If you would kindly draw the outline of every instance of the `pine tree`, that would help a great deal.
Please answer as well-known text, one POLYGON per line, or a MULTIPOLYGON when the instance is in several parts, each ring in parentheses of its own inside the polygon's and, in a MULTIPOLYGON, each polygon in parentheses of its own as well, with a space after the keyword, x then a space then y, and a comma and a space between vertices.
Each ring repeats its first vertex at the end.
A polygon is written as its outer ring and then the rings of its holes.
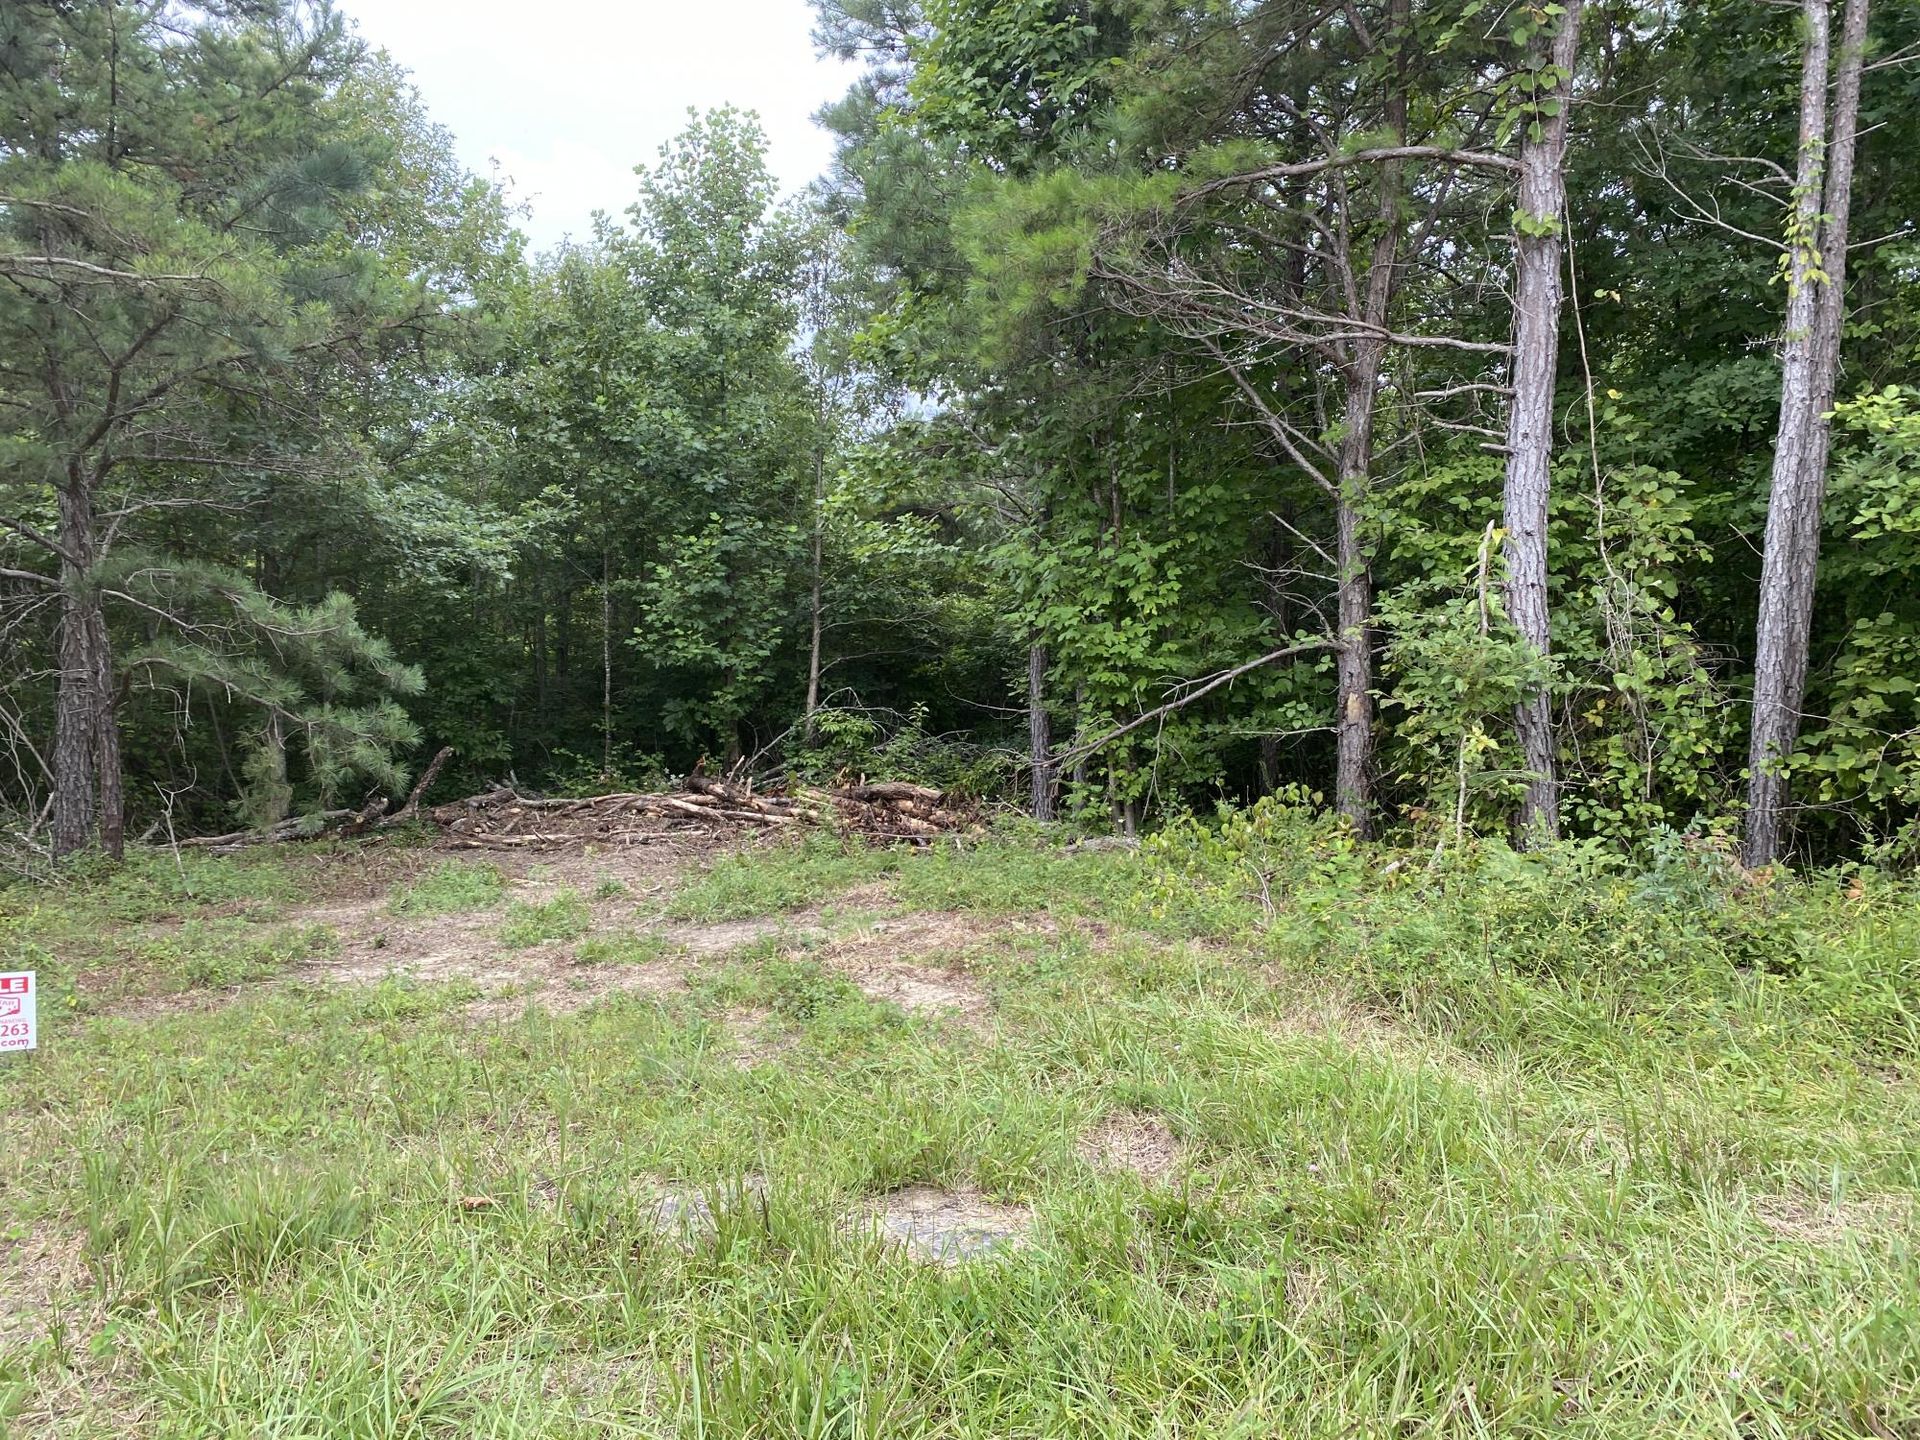
POLYGON ((313 377, 424 321, 432 305, 414 286, 339 238, 339 206, 368 182, 372 157, 345 136, 328 100, 359 61, 359 49, 331 13, 282 0, 169 7, 94 0, 9 5, 0 17, 0 279, 0 407, 10 431, 0 502, 9 578, 58 601, 57 688, 51 752, 53 848, 63 854, 97 841, 118 855, 127 807, 119 730, 128 690, 188 682, 252 700, 269 737, 304 731, 322 788, 354 770, 379 773, 410 731, 382 706, 338 708, 327 669, 350 661, 398 692, 416 687, 335 603, 288 629, 252 574, 203 572, 143 543, 177 529, 182 513, 229 514, 255 505, 268 479, 316 480, 351 462, 352 444, 314 403, 313 377), (301 647, 330 656, 310 684, 294 680, 301 647), (122 631, 142 638, 124 655, 122 631))

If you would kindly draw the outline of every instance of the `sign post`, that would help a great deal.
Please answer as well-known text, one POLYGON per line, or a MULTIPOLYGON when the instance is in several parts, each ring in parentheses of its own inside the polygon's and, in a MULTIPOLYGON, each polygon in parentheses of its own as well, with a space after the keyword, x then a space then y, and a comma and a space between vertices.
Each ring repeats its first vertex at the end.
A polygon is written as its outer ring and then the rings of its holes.
POLYGON ((0 972, 0 1052, 34 1050, 37 1046, 37 985, 35 972, 0 972))

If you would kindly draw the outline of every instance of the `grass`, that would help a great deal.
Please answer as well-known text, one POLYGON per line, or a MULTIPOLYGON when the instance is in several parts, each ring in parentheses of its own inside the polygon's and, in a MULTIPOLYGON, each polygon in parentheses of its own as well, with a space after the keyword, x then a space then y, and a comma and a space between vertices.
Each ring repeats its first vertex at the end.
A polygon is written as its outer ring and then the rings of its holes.
POLYGON ((550 942, 567 941, 583 936, 591 926, 592 918, 587 902, 575 892, 568 890, 543 901, 516 901, 510 905, 499 933, 501 944, 512 951, 550 942))
POLYGON ((670 902, 668 912, 673 918, 704 923, 768 915, 822 902, 855 885, 899 871, 905 855, 901 850, 839 845, 821 836, 803 843, 771 850, 726 854, 680 889, 670 902))
POLYGON ((642 965, 656 961, 671 953, 673 946, 661 936, 644 934, 594 936, 581 941, 574 951, 574 962, 581 965, 642 965))
POLYGON ((122 965, 143 973, 145 989, 172 993, 230 987, 272 978, 300 962, 324 957, 335 948, 336 938, 330 928, 318 924, 264 925, 226 918, 202 920, 189 917, 173 930, 126 941, 116 947, 122 965))
POLYGON ((496 865, 443 860, 413 880, 394 887, 389 900, 390 912, 404 916, 434 916, 484 909, 499 903, 505 891, 505 877, 496 865))
MULTIPOLYGON (((1721 870, 1709 847, 1669 874, 1587 852, 1386 856, 1295 812, 1267 811, 1117 855, 1065 855, 1006 842, 958 856, 773 849, 695 877, 675 908, 698 920, 792 906, 884 872, 898 903, 1069 921, 969 958, 998 1015, 992 1038, 868 999, 829 955, 766 942, 700 966, 685 992, 613 995, 579 1012, 478 1027, 461 1008, 471 990, 395 982, 322 991, 253 986, 219 1007, 142 1019, 55 1013, 41 1055, 0 1067, 0 1182, 13 1228, 80 1246, 98 1294, 74 1296, 63 1333, 24 1339, 0 1317, 0 1407, 29 1435, 522 1436, 1920 1436, 1920 1088, 1913 1076, 1920 910, 1912 882, 1868 873, 1757 887, 1721 870), (1032 1244, 1001 1261, 949 1270, 915 1263, 845 1217, 907 1184, 970 1188, 1032 1210, 1032 1244), (1081 1140, 1106 1115, 1156 1116, 1181 1142, 1180 1168, 1165 1184, 1090 1163, 1081 1140), (650 1198, 671 1181, 707 1191, 716 1223, 688 1239, 653 1223, 650 1198), (742 1013, 768 1016, 786 1044, 777 1061, 737 1066, 727 1028, 742 1013)), ((508 914, 522 944, 579 931, 586 902, 570 894, 508 914)), ((660 959, 644 940, 593 939, 596 964, 660 959)), ((42 917, 101 903, 79 889, 32 899, 42 917)))

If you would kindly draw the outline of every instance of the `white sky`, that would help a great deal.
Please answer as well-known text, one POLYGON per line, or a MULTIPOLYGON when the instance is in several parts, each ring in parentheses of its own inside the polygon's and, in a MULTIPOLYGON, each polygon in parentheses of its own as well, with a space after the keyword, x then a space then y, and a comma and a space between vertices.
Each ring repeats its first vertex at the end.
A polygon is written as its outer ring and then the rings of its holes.
POLYGON ((636 195, 635 164, 655 162, 659 146, 684 127, 688 106, 708 109, 728 102, 757 112, 770 140, 770 163, 785 187, 796 190, 825 169, 832 153, 829 137, 810 122, 813 111, 845 92, 855 68, 816 58, 810 38, 812 8, 804 0, 441 0, 339 0, 337 7, 355 22, 362 36, 412 71, 433 118, 454 132, 466 166, 484 175, 496 158, 532 213, 520 223, 538 248, 549 248, 568 234, 584 236, 595 208, 620 214, 636 195))

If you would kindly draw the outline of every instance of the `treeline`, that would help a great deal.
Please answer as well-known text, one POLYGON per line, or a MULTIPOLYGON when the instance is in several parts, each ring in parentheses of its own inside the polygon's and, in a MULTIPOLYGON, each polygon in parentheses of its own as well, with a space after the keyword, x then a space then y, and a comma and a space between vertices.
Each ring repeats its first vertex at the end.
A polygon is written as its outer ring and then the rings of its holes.
POLYGON ((1633 846, 1660 827, 1743 830, 1745 858, 1911 855, 1920 782, 1920 214, 1920 13, 1886 0, 1799 4, 1169 3, 1165 0, 818 0, 820 44, 865 64, 864 78, 823 117, 840 141, 833 173, 782 201, 748 114, 698 117, 574 245, 530 257, 497 188, 463 172, 399 69, 321 6, 282 1, 9 4, 0 24, 0 790, 16 840, 57 852, 352 804, 451 744, 447 789, 509 777, 555 790, 647 785, 682 770, 898 774, 1133 828, 1171 810, 1292 788, 1323 795, 1360 833, 1590 835, 1633 846))

